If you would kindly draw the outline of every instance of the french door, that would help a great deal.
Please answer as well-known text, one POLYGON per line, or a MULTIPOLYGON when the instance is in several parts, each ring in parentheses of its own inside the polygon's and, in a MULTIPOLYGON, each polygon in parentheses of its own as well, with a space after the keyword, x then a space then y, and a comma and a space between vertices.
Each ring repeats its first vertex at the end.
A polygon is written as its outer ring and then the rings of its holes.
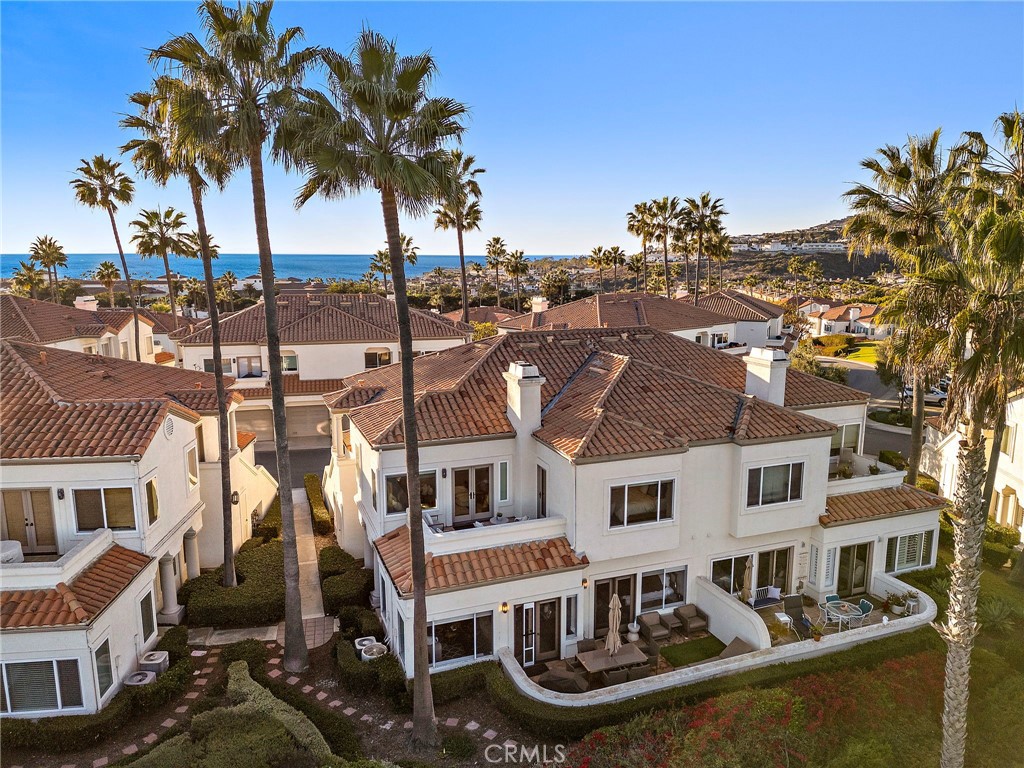
POLYGON ((479 520, 489 519, 492 515, 491 498, 491 465, 456 468, 452 471, 453 480, 453 526, 466 525, 479 520))
POLYGON ((837 592, 842 598, 867 593, 869 564, 871 555, 871 542, 840 547, 839 569, 837 579, 837 592))
POLYGON ((19 541, 26 554, 57 553, 57 543, 54 518, 49 490, 39 489, 37 490, 5 490, 2 494, 4 519, 6 538, 19 541))
POLYGON ((559 658, 561 650, 560 643, 560 598, 515 605, 514 627, 515 635, 515 655, 524 668, 541 661, 559 658))
POLYGON ((609 632, 609 605, 613 594, 618 594, 621 606, 621 621, 617 631, 622 632, 634 617, 633 600, 634 588, 634 575, 630 574, 613 578, 597 580, 594 585, 595 592, 594 613, 594 634, 596 638, 609 632))

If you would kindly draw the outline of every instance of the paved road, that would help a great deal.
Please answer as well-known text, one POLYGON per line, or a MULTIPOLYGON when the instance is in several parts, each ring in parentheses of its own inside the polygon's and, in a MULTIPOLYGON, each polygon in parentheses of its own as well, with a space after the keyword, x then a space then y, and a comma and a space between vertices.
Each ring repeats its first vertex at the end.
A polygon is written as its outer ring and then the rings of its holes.
POLYGON ((909 456, 910 440, 909 434, 897 434, 872 428, 872 423, 869 419, 867 429, 864 438, 863 449, 865 454, 877 456, 880 450, 891 450, 900 452, 905 457, 909 456))
MULTIPOLYGON (((330 447, 326 448, 294 450, 290 450, 291 465, 292 487, 298 488, 304 486, 304 474, 311 473, 322 476, 324 468, 330 461, 330 447)), ((271 475, 279 481, 277 467, 276 454, 272 451, 260 451, 255 454, 256 463, 263 465, 271 475)))

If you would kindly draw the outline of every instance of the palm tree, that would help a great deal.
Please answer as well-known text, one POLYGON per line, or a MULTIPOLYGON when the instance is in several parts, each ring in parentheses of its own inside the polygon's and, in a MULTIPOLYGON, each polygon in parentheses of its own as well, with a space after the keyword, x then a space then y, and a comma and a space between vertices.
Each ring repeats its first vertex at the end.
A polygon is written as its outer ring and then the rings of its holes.
POLYGON ((388 276, 390 273, 390 257, 386 248, 377 251, 371 259, 369 266, 371 273, 380 273, 383 278, 383 285, 385 297, 388 295, 388 276))
MULTIPOLYGON (((700 276, 701 260, 704 253, 704 245, 720 235, 722 231, 722 217, 728 214, 724 209, 721 198, 712 199, 709 192, 703 192, 698 200, 689 196, 685 201, 686 211, 686 226, 692 237, 696 238, 696 266, 694 290, 694 304, 698 301, 700 293, 700 276)), ((708 290, 710 293, 710 263, 708 269, 708 290)))
POLYGON ((91 208, 101 209, 107 212, 112 228, 133 315, 134 331, 134 341, 136 360, 142 360, 141 354, 140 333, 136 296, 118 230, 115 215, 119 206, 131 204, 134 196, 134 181, 120 170, 120 163, 112 161, 103 155, 97 155, 90 161, 81 159, 82 165, 77 170, 79 176, 70 182, 78 202, 91 208))
POLYGON ((723 264, 728 260, 731 255, 731 240, 728 234, 723 230, 707 244, 706 249, 710 259, 712 259, 718 264, 718 283, 719 290, 724 289, 723 268, 723 264))
POLYGON ((17 294, 36 299, 38 291, 42 288, 44 281, 43 274, 34 260, 20 261, 18 269, 14 271, 12 279, 12 288, 17 294))
POLYGON ((115 308, 114 286, 121 278, 120 272, 112 261, 107 260, 101 262, 97 267, 94 273, 94 277, 108 292, 110 307, 115 308))
POLYGON ((41 236, 34 240, 29 249, 29 254, 33 261, 37 262, 46 269, 49 283, 51 300, 58 304, 58 292, 57 287, 59 283, 57 272, 57 266, 67 267, 67 257, 62 246, 52 236, 41 236))
POLYGON ((414 611, 414 678, 412 742, 419 748, 432 748, 438 743, 427 655, 426 573, 420 488, 411 327, 399 211, 415 216, 426 214, 437 200, 451 199, 455 174, 446 143, 461 138, 466 107, 453 99, 428 96, 428 88, 437 70, 430 53, 408 56, 399 55, 395 43, 368 29, 363 30, 350 57, 326 50, 323 57, 326 92, 304 89, 288 120, 282 126, 275 143, 282 156, 303 171, 307 177, 296 202, 301 205, 318 194, 332 200, 370 187, 380 194, 395 291, 401 354, 403 416, 414 611))
MULTIPOLYGON (((661 199, 651 200, 650 207, 652 228, 654 232, 654 240, 662 244, 663 248, 665 288, 666 297, 672 299, 672 275, 669 265, 668 255, 670 242, 674 234, 679 230, 682 211, 679 198, 675 197, 670 198, 666 196, 661 199)), ((689 279, 688 261, 685 280, 688 285, 689 279)))
POLYGON ((647 251, 649 243, 654 238, 653 215, 650 203, 642 202, 634 205, 634 209, 627 214, 627 231, 640 239, 642 244, 643 274, 643 289, 646 293, 648 288, 647 269, 647 251))
POLYGON ((476 158, 471 155, 464 155, 460 149, 453 149, 450 154, 453 171, 452 192, 435 211, 435 229, 454 229, 457 235, 460 263, 462 302, 462 321, 468 323, 469 312, 467 279, 463 237, 463 233, 467 231, 479 230, 482 217, 482 213, 479 203, 481 192, 476 176, 485 172, 483 168, 474 167, 476 158))
POLYGON ((479 262, 473 261, 468 264, 469 271, 473 274, 474 279, 477 284, 476 291, 478 303, 479 307, 481 304, 480 290, 479 281, 484 269, 483 265, 479 262))
MULTIPOLYGON (((287 480, 291 473, 277 307, 272 295, 275 278, 265 194, 263 155, 265 145, 306 72, 319 56, 318 48, 291 49, 304 36, 300 27, 290 27, 279 35, 271 23, 272 0, 247 2, 230 9, 216 0, 203 0, 199 11, 206 38, 205 44, 189 33, 174 38, 150 53, 151 61, 171 66, 191 89, 193 96, 174 111, 178 127, 188 138, 243 160, 249 169, 262 284, 266 287, 264 305, 277 464, 280 477, 287 480)), ((280 493, 286 598, 284 667, 293 673, 307 668, 308 655, 303 628, 292 489, 285 487, 280 493)))
POLYGON ((613 293, 616 289, 617 279, 617 268, 626 264, 626 255, 622 248, 618 246, 613 246, 606 251, 606 262, 613 270, 613 284, 612 282, 613 293))
MULTIPOLYGON (((199 257, 202 263, 212 341, 218 412, 219 457, 221 488, 221 512, 223 524, 223 585, 229 588, 237 585, 234 557, 234 546, 230 438, 228 403, 222 360, 220 322, 212 264, 217 255, 217 249, 207 229, 203 199, 210 177, 222 190, 228 181, 232 165, 222 147, 212 143, 201 143, 187 133, 174 118, 186 105, 204 100, 207 94, 201 89, 192 89, 184 81, 162 76, 155 81, 151 90, 136 93, 128 98, 137 111, 121 120, 122 127, 139 132, 141 137, 129 140, 122 148, 122 152, 131 153, 132 162, 144 176, 164 187, 172 177, 182 177, 188 180, 197 226, 195 231, 180 233, 174 226, 166 229, 175 232, 173 248, 192 258, 199 257)), ((194 308, 202 287, 198 280, 191 278, 184 284, 194 308)), ((166 254, 172 247, 169 242, 163 253, 170 291, 172 288, 166 254)))
POLYGON ((486 243, 486 263, 488 268, 493 268, 495 273, 496 306, 501 309, 500 296, 500 291, 499 270, 502 266, 508 254, 505 241, 499 237, 493 237, 486 243))
POLYGON ((626 263, 626 268, 629 273, 634 275, 635 281, 634 287, 636 291, 640 291, 640 276, 646 272, 646 259, 642 253, 638 253, 630 256, 626 263))
POLYGON ((521 289, 521 277, 528 275, 530 271, 529 264, 522 250, 515 250, 510 252, 506 258, 504 266, 506 272, 513 280, 516 293, 516 311, 522 312, 521 289))
POLYGON ((175 329, 178 325, 176 291, 170 268, 169 259, 170 254, 186 255, 189 248, 184 238, 187 233, 185 214, 169 206, 167 209, 141 210, 138 218, 130 223, 136 232, 131 238, 137 254, 142 257, 162 257, 171 310, 175 329))
POLYGON ((234 312, 234 301, 235 291, 234 287, 237 282, 237 277, 233 271, 228 270, 223 273, 219 282, 222 284, 226 291, 228 299, 229 311, 234 312))
POLYGON ((196 278, 187 278, 184 283, 183 290, 188 299, 188 302, 193 309, 193 316, 195 316, 195 312, 198 307, 198 298, 204 288, 204 283, 196 278))
MULTIPOLYGON (((871 184, 858 183, 844 194, 854 212, 844 227, 844 236, 848 238, 850 252, 860 248, 867 257, 880 247, 897 256, 903 271, 911 277, 921 270, 921 259, 934 255, 944 246, 945 236, 943 230, 946 212, 946 198, 951 179, 955 179, 960 171, 956 153, 950 153, 949 163, 943 164, 940 146, 940 129, 927 136, 909 136, 904 147, 888 145, 877 150, 877 156, 864 159, 860 165, 871 174, 871 184)), ((895 318, 905 327, 904 365, 911 372, 913 381, 912 430, 906 481, 913 486, 917 480, 923 443, 925 382, 927 373, 926 356, 918 339, 929 328, 935 328, 937 318, 929 311, 938 309, 933 303, 923 302, 914 307, 912 317, 895 318)))
POLYGON ((603 270, 607 264, 607 259, 604 247, 597 246, 592 249, 588 258, 588 262, 591 267, 598 270, 599 274, 599 292, 603 293, 604 289, 603 278, 603 270))
POLYGON ((980 132, 966 132, 962 143, 958 148, 965 160, 970 173, 973 190, 982 192, 982 198, 989 198, 1002 210, 1019 210, 1024 203, 1024 115, 1017 109, 1000 115, 995 122, 997 137, 1002 146, 992 146, 980 132))

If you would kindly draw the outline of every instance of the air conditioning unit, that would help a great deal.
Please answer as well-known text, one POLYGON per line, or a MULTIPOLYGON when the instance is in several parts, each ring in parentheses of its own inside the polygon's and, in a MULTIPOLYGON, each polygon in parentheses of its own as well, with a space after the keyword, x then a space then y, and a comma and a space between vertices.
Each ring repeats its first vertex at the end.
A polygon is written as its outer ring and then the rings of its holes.
POLYGON ((167 651, 151 651, 142 655, 139 660, 139 666, 141 671, 156 674, 162 673, 168 669, 169 665, 169 656, 167 651))
POLYGON ((142 670, 129 674, 124 682, 125 686, 138 687, 148 685, 155 681, 156 677, 156 673, 149 671, 140 671, 142 670))
POLYGON ((372 636, 365 636, 367 637, 356 638, 354 642, 356 649, 361 651, 364 647, 377 643, 376 637, 372 636))

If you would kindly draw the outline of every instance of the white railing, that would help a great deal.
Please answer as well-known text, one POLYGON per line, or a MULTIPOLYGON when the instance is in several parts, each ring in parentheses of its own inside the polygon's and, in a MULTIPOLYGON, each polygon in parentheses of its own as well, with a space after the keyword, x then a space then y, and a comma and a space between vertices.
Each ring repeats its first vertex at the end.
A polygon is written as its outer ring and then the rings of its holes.
POLYGON ((70 582, 82 570, 102 554, 113 542, 112 530, 103 528, 95 531, 85 539, 80 540, 62 556, 55 560, 46 562, 7 563, 0 565, 0 580, 5 591, 48 588, 54 587, 59 582, 70 582))
POLYGON ((847 466, 852 476, 848 478, 838 477, 828 479, 827 494, 844 494, 890 487, 897 487, 903 483, 906 473, 887 464, 877 461, 874 457, 858 454, 853 454, 851 459, 839 462, 839 466, 847 466), (878 466, 878 474, 872 474, 870 470, 874 466, 878 466))
POLYGON ((708 617, 709 632, 727 645, 737 637, 755 649, 762 649, 771 647, 771 639, 766 626, 760 616, 747 605, 703 576, 699 576, 694 580, 693 601, 708 617))
POLYGON ((425 550, 436 555, 460 552, 559 537, 566 535, 566 519, 561 517, 538 518, 451 531, 436 532, 424 521, 425 550))

